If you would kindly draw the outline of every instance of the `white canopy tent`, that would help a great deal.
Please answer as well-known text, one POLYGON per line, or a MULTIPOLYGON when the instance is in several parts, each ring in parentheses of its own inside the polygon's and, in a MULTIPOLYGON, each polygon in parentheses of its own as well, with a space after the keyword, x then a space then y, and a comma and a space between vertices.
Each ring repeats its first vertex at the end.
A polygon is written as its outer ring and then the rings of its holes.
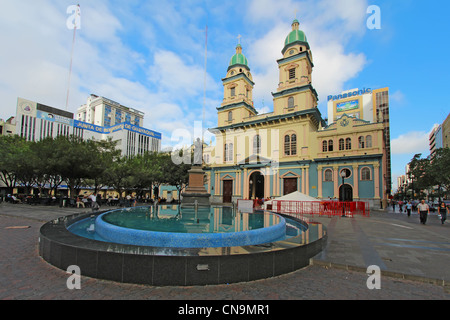
POLYGON ((316 198, 306 195, 300 192, 297 191, 290 194, 267 201, 264 202, 264 208, 266 209, 268 204, 272 204, 272 200, 289 201, 297 201, 308 202, 312 202, 321 201, 316 198))

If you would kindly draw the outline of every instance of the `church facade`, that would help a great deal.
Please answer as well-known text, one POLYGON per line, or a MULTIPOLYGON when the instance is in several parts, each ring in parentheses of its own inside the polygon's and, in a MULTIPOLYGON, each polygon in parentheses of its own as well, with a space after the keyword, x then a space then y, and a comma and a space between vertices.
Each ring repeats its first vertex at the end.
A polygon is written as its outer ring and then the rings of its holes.
POLYGON ((254 83, 249 63, 240 44, 236 48, 236 53, 231 59, 225 78, 223 79, 224 97, 222 104, 217 108, 218 116, 218 126, 209 130, 215 135, 215 145, 204 148, 205 169, 207 176, 206 187, 214 203, 227 203, 242 199, 270 198, 282 196, 297 191, 321 199, 334 198, 347 201, 368 201, 372 207, 379 207, 386 203, 390 186, 385 181, 387 160, 385 126, 382 121, 375 119, 368 121, 359 115, 343 113, 330 119, 331 125, 326 123, 317 107, 318 103, 318 95, 313 86, 312 79, 314 64, 311 49, 305 35, 296 19, 281 51, 282 56, 277 60, 279 71, 279 85, 273 95, 273 112, 259 115, 253 105, 253 93, 254 83))

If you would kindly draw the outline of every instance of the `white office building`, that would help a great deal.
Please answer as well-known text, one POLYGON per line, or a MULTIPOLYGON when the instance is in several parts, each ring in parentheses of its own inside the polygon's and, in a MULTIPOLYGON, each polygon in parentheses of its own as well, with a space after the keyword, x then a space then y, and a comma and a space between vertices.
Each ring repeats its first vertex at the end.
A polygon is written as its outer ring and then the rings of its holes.
POLYGON ((109 127, 126 122, 136 126, 143 126, 144 113, 140 111, 124 106, 117 102, 106 98, 91 94, 87 101, 87 103, 78 109, 75 119, 79 121, 85 122, 99 126, 105 127, 109 127))
MULTIPOLYGON (((162 134, 139 126, 143 121, 144 113, 128 108, 129 113, 124 115, 120 120, 117 117, 111 125, 104 125, 109 123, 104 121, 108 118, 102 115, 100 111, 105 110, 107 106, 112 106, 111 100, 105 98, 93 99, 94 103, 101 102, 103 106, 98 105, 98 112, 96 107, 93 112, 86 112, 86 117, 90 122, 74 119, 74 114, 69 112, 37 103, 26 99, 18 98, 16 117, 16 134, 24 138, 29 141, 39 141, 47 137, 56 137, 62 135, 68 136, 75 135, 87 140, 104 140, 111 137, 113 141, 117 141, 117 148, 121 150, 123 156, 131 157, 137 155, 142 154, 148 151, 155 152, 159 152, 161 147, 162 134), (103 125, 96 125, 100 123, 103 125)), ((113 107, 119 110, 120 103, 113 107)))

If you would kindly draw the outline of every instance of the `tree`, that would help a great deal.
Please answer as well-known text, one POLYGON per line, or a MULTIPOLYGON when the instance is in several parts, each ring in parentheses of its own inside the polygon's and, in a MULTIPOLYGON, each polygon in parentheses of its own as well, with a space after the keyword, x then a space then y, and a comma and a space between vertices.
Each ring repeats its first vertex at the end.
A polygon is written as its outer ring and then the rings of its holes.
POLYGON ((112 170, 112 166, 115 161, 120 158, 121 154, 120 150, 116 149, 117 141, 113 141, 109 137, 108 140, 102 140, 98 141, 92 140, 88 141, 87 146, 91 154, 95 155, 95 159, 93 163, 91 163, 89 167, 94 172, 83 179, 85 185, 93 185, 96 193, 102 186, 107 185, 107 178, 105 175, 106 172, 112 170))
POLYGON ((151 193, 152 186, 154 185, 154 181, 160 180, 161 175, 160 174, 161 168, 160 163, 160 159, 161 155, 156 152, 148 152, 134 157, 130 160, 134 162, 133 168, 134 174, 134 185, 141 193, 145 190, 149 190, 151 193))
POLYGON ((120 157, 114 161, 111 165, 109 170, 104 171, 105 183, 114 188, 119 194, 119 198, 122 199, 122 194, 125 190, 129 190, 132 186, 133 167, 133 163, 126 157, 120 157))
POLYGON ((61 162, 59 158, 59 152, 56 143, 52 137, 48 137, 33 144, 32 148, 37 159, 39 159, 39 163, 36 169, 35 183, 42 193, 42 188, 49 188, 50 194, 54 191, 56 191, 63 181, 63 178, 60 173, 61 162))
POLYGON ((7 187, 9 193, 12 193, 25 169, 25 167, 29 168, 29 164, 28 160, 29 154, 29 143, 24 139, 16 135, 11 136, 0 136, 0 150, 2 150, 0 161, 0 179, 7 187))
POLYGON ((412 159, 409 165, 409 170, 408 175, 411 180, 412 193, 413 199, 416 193, 415 190, 427 189, 429 181, 429 176, 427 175, 429 164, 429 160, 421 158, 423 154, 416 154, 412 159))
POLYGON ((431 161, 429 170, 429 174, 431 178, 431 182, 432 186, 438 186, 438 190, 439 200, 441 200, 441 190, 443 186, 447 193, 450 189, 450 148, 441 148, 437 149, 431 161))
POLYGON ((450 148, 441 148, 436 150, 436 152, 433 158, 430 157, 423 159, 421 154, 416 154, 409 164, 410 170, 407 175, 411 179, 413 191, 414 196, 414 190, 428 189, 429 190, 437 187, 440 199, 442 187, 448 191, 450 187, 450 148))
MULTIPOLYGON (((183 163, 179 164, 174 164, 170 155, 168 153, 163 159, 163 171, 166 183, 176 187, 178 192, 179 197, 178 198, 180 202, 181 196, 181 191, 185 188, 189 181, 189 170, 191 169, 191 165, 183 163)), ((182 149, 179 153, 180 157, 182 156, 182 149)))

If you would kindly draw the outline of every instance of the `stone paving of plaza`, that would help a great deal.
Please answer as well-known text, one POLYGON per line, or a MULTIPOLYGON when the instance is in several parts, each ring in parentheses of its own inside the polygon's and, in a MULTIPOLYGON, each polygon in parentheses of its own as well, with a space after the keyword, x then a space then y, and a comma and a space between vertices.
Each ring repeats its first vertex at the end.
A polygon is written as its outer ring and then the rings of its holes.
POLYGON ((2 248, 0 252, 0 299, 25 300, 77 300, 108 299, 139 300, 143 299, 180 300, 277 300, 300 299, 313 300, 355 299, 381 299, 385 300, 422 299, 429 300, 450 299, 450 224, 441 225, 436 215, 430 215, 428 225, 421 225, 416 214, 408 218, 405 214, 391 212, 373 212, 370 218, 361 217, 349 218, 315 218, 328 228, 329 237, 326 250, 313 259, 313 265, 289 274, 270 279, 238 284, 200 287, 153 287, 118 283, 82 277, 81 290, 69 290, 65 284, 69 276, 65 271, 54 268, 38 256, 38 239, 40 227, 46 222, 58 217, 90 209, 84 209, 2 204, 0 206, 0 241, 2 248), (382 269, 381 290, 369 290, 366 285, 368 276, 365 272, 369 265, 377 265, 382 269), (10 227, 29 226, 29 229, 10 229, 10 227))

